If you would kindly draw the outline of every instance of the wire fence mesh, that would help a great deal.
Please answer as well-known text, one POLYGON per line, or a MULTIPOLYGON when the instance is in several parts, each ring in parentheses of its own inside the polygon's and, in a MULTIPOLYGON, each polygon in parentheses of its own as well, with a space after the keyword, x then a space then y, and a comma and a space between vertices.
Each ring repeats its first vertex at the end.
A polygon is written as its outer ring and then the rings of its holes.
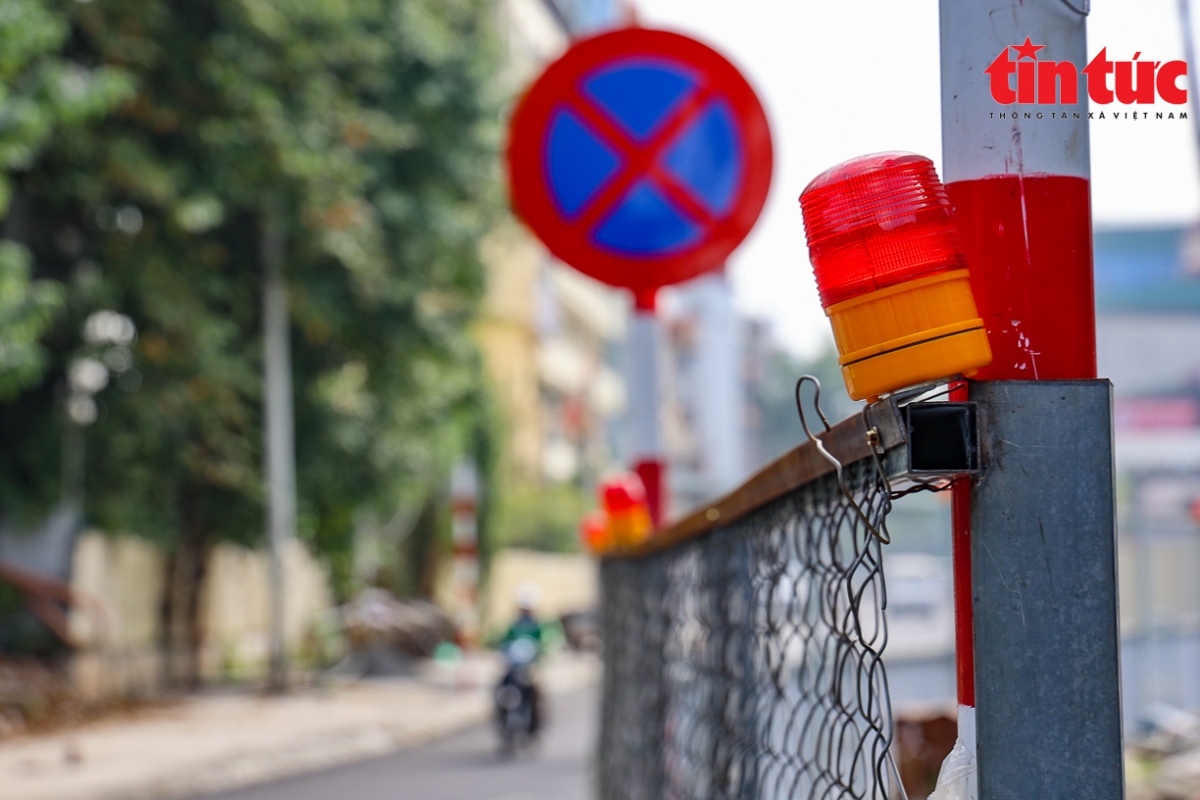
POLYGON ((890 504, 887 486, 872 458, 845 467, 845 493, 830 473, 703 537, 651 556, 607 560, 602 567, 605 679, 598 769, 599 795, 604 800, 721 799, 888 800, 901 794, 890 757, 892 723, 886 676, 881 657, 887 638, 881 544, 874 532, 883 531, 890 504))

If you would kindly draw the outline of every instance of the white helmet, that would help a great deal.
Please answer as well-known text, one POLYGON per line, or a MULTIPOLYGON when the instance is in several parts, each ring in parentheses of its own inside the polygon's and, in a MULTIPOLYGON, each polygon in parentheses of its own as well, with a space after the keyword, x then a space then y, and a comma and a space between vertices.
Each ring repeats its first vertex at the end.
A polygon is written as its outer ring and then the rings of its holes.
POLYGON ((541 592, 540 588, 537 584, 530 582, 526 582, 519 586, 517 592, 517 605, 519 609, 531 611, 536 608, 540 599, 541 592))

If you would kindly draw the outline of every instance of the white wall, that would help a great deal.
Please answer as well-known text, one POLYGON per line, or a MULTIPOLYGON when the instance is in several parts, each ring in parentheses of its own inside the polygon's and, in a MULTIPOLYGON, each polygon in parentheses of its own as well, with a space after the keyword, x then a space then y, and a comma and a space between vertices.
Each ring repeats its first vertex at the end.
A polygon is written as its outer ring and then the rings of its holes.
MULTIPOLYGON (((70 629, 76 652, 71 671, 77 688, 86 697, 144 696, 160 690, 163 670, 160 640, 162 629, 161 611, 166 571, 166 555, 145 539, 88 531, 80 537, 73 555, 71 585, 82 600, 83 607, 71 610, 70 629)), ((211 553, 202 594, 201 625, 207 636, 201 659, 202 677, 207 680, 259 677, 265 673, 270 618, 266 553, 221 543, 211 553)), ((285 643, 293 657, 306 651, 314 625, 334 606, 326 569, 300 542, 292 542, 284 552, 285 600, 285 643)))

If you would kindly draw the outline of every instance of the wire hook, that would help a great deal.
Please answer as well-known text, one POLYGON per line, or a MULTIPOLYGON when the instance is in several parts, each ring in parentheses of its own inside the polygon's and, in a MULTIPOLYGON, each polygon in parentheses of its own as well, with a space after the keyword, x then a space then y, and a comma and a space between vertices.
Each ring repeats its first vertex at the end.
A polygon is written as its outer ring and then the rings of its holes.
POLYGON ((827 450, 823 441, 812 433, 808 425, 803 407, 801 392, 804 382, 811 382, 814 386, 814 408, 825 428, 825 432, 830 432, 832 428, 820 405, 821 383, 815 375, 805 374, 798 379, 795 389, 796 406, 803 429, 820 454, 835 467, 836 476, 839 487, 861 521, 875 538, 882 544, 890 544, 891 540, 885 529, 881 531, 867 516, 848 488, 845 482, 842 462, 827 450))
POLYGON ((815 375, 805 374, 798 379, 795 389, 795 399, 800 420, 804 430, 809 439, 818 443, 818 446, 828 459, 833 460, 809 429, 802 406, 801 393, 802 386, 806 381, 814 384, 814 407, 822 422, 826 432, 829 432, 832 428, 820 405, 821 383, 815 375))

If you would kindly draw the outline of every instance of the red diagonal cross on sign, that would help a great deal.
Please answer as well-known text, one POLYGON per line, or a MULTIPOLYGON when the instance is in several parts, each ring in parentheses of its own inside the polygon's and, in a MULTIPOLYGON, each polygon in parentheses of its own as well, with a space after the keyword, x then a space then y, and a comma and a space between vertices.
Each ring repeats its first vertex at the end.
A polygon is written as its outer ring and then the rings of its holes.
POLYGON ((618 173, 603 184, 585 203, 572 226, 588 231, 622 198, 634 182, 643 178, 652 179, 676 205, 695 221, 705 224, 712 222, 712 215, 693 195, 691 191, 659 163, 659 156, 690 123, 702 112, 714 93, 708 86, 702 86, 681 104, 653 136, 644 142, 635 142, 604 112, 596 107, 590 99, 576 95, 567 99, 566 107, 584 121, 601 140, 619 153, 621 164, 618 173))

